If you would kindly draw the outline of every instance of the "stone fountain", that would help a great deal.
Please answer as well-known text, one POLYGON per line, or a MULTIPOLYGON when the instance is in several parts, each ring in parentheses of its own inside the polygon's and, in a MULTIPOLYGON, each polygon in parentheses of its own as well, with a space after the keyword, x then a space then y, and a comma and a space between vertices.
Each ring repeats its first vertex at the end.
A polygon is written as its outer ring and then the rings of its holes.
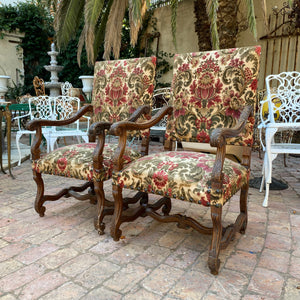
POLYGON ((51 57, 50 64, 51 65, 44 66, 45 69, 51 73, 50 82, 45 82, 45 87, 50 90, 50 96, 59 96, 61 92, 61 85, 62 83, 58 81, 58 72, 60 72, 63 68, 63 66, 61 66, 57 65, 57 61, 56 58, 58 54, 58 53, 55 49, 55 45, 53 42, 51 45, 51 51, 47 52, 50 57, 51 57))

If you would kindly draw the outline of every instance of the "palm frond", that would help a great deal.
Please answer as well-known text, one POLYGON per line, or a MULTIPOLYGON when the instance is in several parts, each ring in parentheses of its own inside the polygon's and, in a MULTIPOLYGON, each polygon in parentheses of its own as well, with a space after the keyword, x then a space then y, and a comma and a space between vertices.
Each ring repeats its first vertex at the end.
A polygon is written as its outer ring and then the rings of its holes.
POLYGON ((121 35, 123 20, 125 13, 126 9, 128 6, 128 0, 115 0, 114 1, 111 7, 106 26, 105 34, 104 55, 103 54, 104 59, 109 60, 111 51, 113 51, 114 58, 118 58, 119 56, 121 44, 121 35))
MULTIPOLYGON (((108 18, 112 4, 114 0, 108 0, 110 1, 106 2, 105 8, 101 17, 101 21, 100 19, 99 22, 96 27, 95 33, 94 50, 94 57, 95 59, 99 51, 100 47, 103 43, 105 35, 105 30, 108 18)), ((94 64, 94 60, 90 63, 94 64)))
MULTIPOLYGON (((84 12, 84 27, 82 32, 86 48, 88 60, 89 62, 93 62, 94 60, 94 49, 95 31, 98 20, 103 8, 104 0, 86 0, 84 12)), ((83 46, 81 41, 79 45, 79 46, 83 46)))
POLYGON ((131 38, 130 42, 133 47, 137 42, 139 29, 140 29, 142 24, 142 20, 147 10, 147 5, 149 1, 145 0, 130 0, 129 3, 129 13, 130 33, 130 38, 131 38), (139 13, 136 12, 136 10, 139 10, 139 13))
POLYGON ((267 15, 267 11, 266 0, 261 0, 262 4, 263 16, 264 20, 264 24, 267 32, 269 31, 269 27, 267 15))
POLYGON ((212 45, 214 49, 219 49, 219 39, 217 21, 217 13, 219 4, 218 0, 206 0, 206 8, 208 17, 210 22, 211 36, 212 41, 212 45))
POLYGON ((63 47, 67 45, 69 41, 73 38, 77 31, 80 25, 83 15, 84 1, 80 0, 66 0, 61 2, 56 13, 54 23, 54 28, 56 32, 56 38, 58 47, 63 47))
POLYGON ((254 5, 253 0, 244 0, 246 1, 247 9, 247 18, 249 26, 250 29, 253 34, 255 39, 257 39, 256 22, 254 7, 254 5))
POLYGON ((172 37, 173 43, 175 47, 176 48, 177 48, 176 41, 176 30, 177 16, 178 0, 171 0, 171 23, 172 37))

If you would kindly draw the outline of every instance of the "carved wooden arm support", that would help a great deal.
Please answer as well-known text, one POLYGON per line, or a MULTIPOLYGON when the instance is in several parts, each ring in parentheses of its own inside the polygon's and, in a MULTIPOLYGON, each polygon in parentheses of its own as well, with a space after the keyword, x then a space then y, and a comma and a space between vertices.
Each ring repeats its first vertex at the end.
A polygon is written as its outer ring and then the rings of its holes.
POLYGON ((229 138, 238 136, 242 131, 245 127, 246 124, 249 117, 253 115, 253 106, 246 106, 243 110, 241 114, 238 122, 235 127, 231 128, 216 128, 212 133, 210 139, 210 145, 213 147, 217 147, 216 159, 214 164, 211 179, 211 187, 216 190, 221 189, 223 180, 223 166, 226 153, 226 139, 229 138))
MULTIPOLYGON (((105 134, 106 130, 109 130, 112 124, 113 123, 107 122, 98 122, 91 125, 89 130, 89 134, 98 137, 97 145, 94 151, 93 156, 93 163, 94 171, 98 173, 103 169, 103 157, 102 155, 104 147, 105 141, 105 134)), ((138 118, 144 114, 149 114, 150 112, 150 106, 146 105, 142 106, 140 106, 128 119, 128 121, 133 122, 137 120, 138 118)))
POLYGON ((123 167, 123 155, 125 150, 126 144, 127 134, 127 130, 144 130, 150 128, 156 124, 166 115, 172 115, 173 108, 169 106, 165 106, 158 111, 150 120, 142 123, 138 123, 127 121, 123 121, 116 123, 112 125, 110 131, 115 135, 119 136, 119 141, 118 146, 115 152, 113 161, 114 163, 114 171, 120 171, 123 167))
POLYGON ((129 120, 125 121, 121 121, 116 123, 111 126, 110 132, 115 135, 120 136, 121 136, 127 132, 125 131, 134 130, 143 130, 148 129, 155 125, 156 124, 166 115, 171 115, 173 110, 173 108, 169 106, 164 106, 148 121, 141 123, 137 123, 129 120))

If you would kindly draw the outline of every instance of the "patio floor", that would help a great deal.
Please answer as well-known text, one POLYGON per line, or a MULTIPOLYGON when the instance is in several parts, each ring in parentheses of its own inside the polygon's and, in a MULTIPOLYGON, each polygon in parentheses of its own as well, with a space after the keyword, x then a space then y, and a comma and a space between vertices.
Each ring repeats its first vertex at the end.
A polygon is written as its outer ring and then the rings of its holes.
MULTIPOLYGON (((179 299, 300 299, 300 158, 290 156, 287 160, 288 167, 284 168, 282 156, 275 160, 273 177, 286 181, 289 185, 288 190, 270 191, 269 208, 262 208, 263 195, 256 189, 250 187, 249 200, 249 216, 248 227, 245 235, 236 234, 236 239, 220 254, 221 265, 218 277, 211 275, 207 266, 208 249, 211 237, 202 235, 192 230, 178 229, 175 224, 161 224, 149 218, 141 218, 130 224, 123 224, 122 228, 125 238, 115 243, 109 235, 110 217, 106 217, 106 234, 100 237, 94 229, 93 222, 96 207, 87 201, 83 202, 70 198, 46 203, 46 215, 41 219, 33 209, 36 187, 32 177, 30 161, 26 161, 19 167, 13 167, 14 180, 7 175, 0 174, 0 299, 162 299, 166 300, 179 299)), ((174 200, 172 212, 187 212, 205 222, 210 220, 210 211, 202 206, 174 200)), ((77 181, 55 176, 44 175, 47 192, 54 192, 77 181)), ((235 196, 224 208, 224 223, 229 223, 238 214, 238 197, 235 196)), ((259 176, 262 162, 255 151, 252 160, 252 176, 259 176)), ((105 188, 107 198, 111 199, 111 181, 106 181, 105 188)))

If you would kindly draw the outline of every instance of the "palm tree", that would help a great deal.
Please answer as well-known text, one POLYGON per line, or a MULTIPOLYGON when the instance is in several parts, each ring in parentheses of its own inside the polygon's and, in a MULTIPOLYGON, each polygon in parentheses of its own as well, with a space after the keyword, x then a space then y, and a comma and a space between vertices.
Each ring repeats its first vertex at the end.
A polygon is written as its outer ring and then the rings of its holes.
MULTIPOLYGON (((49 0, 52 8, 56 11, 54 23, 56 32, 56 40, 59 47, 65 47, 79 29, 82 20, 84 20, 84 25, 79 39, 77 56, 79 63, 83 46, 85 46, 89 63, 93 64, 95 60, 100 47, 104 42, 104 58, 109 59, 112 51, 115 58, 119 57, 121 42, 121 33, 124 16, 127 8, 129 12, 131 44, 136 44, 143 17, 150 6, 150 0, 49 0)), ((236 35, 236 23, 237 5, 236 1, 230 0, 195 0, 195 16, 199 22, 196 27, 202 24, 205 19, 205 26, 210 26, 210 47, 217 49, 227 44, 223 42, 229 40, 228 35, 231 37, 236 35), (224 20, 228 26, 219 26, 224 20), (207 17, 203 12, 203 7, 206 7, 207 17), (226 22, 229 18, 235 20, 226 22), (219 27, 220 36, 218 32, 219 27)), ((247 17, 249 26, 256 37, 256 27, 253 0, 241 0, 246 2, 248 11, 247 17)), ((171 20, 173 40, 176 45, 176 13, 179 0, 171 0, 172 17, 171 20)), ((203 47, 199 44, 199 50, 203 50, 203 47)), ((208 35, 205 40, 209 41, 208 35)))

